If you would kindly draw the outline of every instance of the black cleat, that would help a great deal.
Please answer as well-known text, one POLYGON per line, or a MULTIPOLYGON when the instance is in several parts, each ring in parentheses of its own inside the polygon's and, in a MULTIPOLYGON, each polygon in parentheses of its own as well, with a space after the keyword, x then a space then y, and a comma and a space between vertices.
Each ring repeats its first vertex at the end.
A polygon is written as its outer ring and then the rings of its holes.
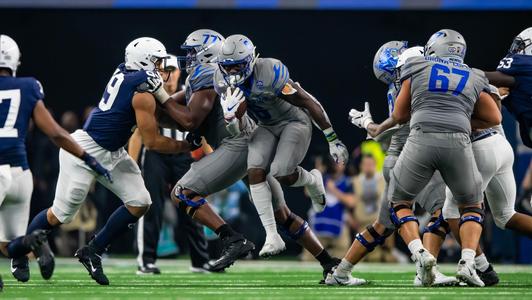
POLYGON ((109 285, 109 281, 106 275, 104 274, 101 262, 101 256, 97 254, 94 248, 90 246, 84 246, 76 251, 75 256, 79 261, 87 270, 92 279, 94 279, 98 284, 103 285, 109 285))
POLYGON ((30 279, 29 260, 27 256, 24 256, 20 258, 15 258, 11 259, 11 271, 13 275, 18 281, 22 282, 26 282, 30 279))
POLYGON ((37 259, 41 274, 41 275, 45 280, 49 280, 52 276, 55 268, 55 260, 54 255, 49 245, 48 241, 45 241, 40 247, 36 247, 33 251, 34 254, 37 259))
POLYGON ((3 290, 4 285, 1 275, 0 276, 0 292, 4 291, 3 290))
POLYGON ((248 253, 255 249, 255 245, 250 241, 240 235, 234 235, 222 239, 223 248, 220 258, 208 262, 212 271, 215 272, 221 272, 226 268, 230 266, 237 260, 248 255, 248 253))
POLYGON ((25 236, 24 237, 22 241, 23 245, 31 249, 32 252, 34 252, 38 249, 45 243, 47 243, 49 231, 47 230, 43 230, 39 229, 30 233, 25 236))
POLYGON ((477 269, 476 271, 481 280, 484 282, 485 286, 493 286, 499 283, 499 278, 497 272, 494 270, 492 265, 490 264, 488 268, 483 272, 477 269))
POLYGON ((323 271, 322 276, 323 274, 323 279, 320 280, 319 284, 325 284, 325 279, 326 279, 328 274, 333 272, 333 268, 334 268, 339 265, 339 264, 341 261, 341 259, 334 257, 333 258, 329 263, 322 266, 323 267, 323 271))
POLYGON ((161 271, 155 264, 149 263, 142 266, 139 266, 137 271, 136 274, 139 275, 157 275, 161 274, 161 271))

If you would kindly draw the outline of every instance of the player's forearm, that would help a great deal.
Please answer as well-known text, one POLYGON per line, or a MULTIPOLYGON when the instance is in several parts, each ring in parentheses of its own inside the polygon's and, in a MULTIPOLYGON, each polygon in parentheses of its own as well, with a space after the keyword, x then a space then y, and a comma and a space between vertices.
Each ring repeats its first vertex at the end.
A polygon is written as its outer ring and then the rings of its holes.
POLYGON ((513 76, 507 75, 501 72, 497 71, 493 71, 491 72, 484 72, 489 81, 489 83, 495 86, 500 87, 513 87, 515 84, 515 79, 513 76))
POLYGON ((191 110, 187 106, 179 104, 174 101, 168 101, 163 105, 165 109, 165 113, 169 116, 182 127, 185 131, 190 131, 194 130, 198 128, 200 124, 192 114, 191 110))
POLYGON ((142 140, 140 135, 137 129, 131 137, 128 144, 128 152, 132 159, 137 162, 140 155, 140 151, 142 146, 142 140))
POLYGON ((58 128, 56 132, 49 136, 49 137, 55 145, 61 148, 75 156, 81 158, 85 152, 83 148, 77 143, 75 142, 67 131, 62 128, 58 128))
POLYGON ((174 139, 159 135, 157 136, 143 141, 146 148, 148 150, 154 151, 162 153, 166 153, 170 154, 190 151, 190 143, 182 141, 177 141, 174 139))
POLYGON ((388 129, 398 124, 398 120, 391 116, 381 123, 379 124, 374 123, 370 123, 368 126, 367 131, 370 136, 375 137, 377 136, 388 129))
POLYGON ((313 101, 309 101, 309 105, 306 107, 311 117, 320 128, 322 130, 329 128, 333 127, 332 126, 325 112, 320 105, 319 105, 313 101))

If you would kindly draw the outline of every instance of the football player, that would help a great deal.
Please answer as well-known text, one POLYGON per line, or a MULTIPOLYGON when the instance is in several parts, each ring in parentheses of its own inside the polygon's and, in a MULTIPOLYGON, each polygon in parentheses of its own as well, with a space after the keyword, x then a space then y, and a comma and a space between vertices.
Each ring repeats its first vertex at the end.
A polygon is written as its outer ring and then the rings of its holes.
MULTIPOLYGON (((40 212, 31 222, 28 228, 29 233, 39 230, 48 230, 71 221, 84 200, 91 185, 97 180, 121 199, 124 203, 111 215, 106 224, 87 245, 77 250, 75 255, 96 282, 101 285, 108 285, 109 281, 102 268, 101 257, 112 240, 132 227, 148 209, 151 203, 150 195, 146 189, 138 166, 125 151, 124 146, 130 137, 135 126, 139 129, 144 145, 148 149, 164 153, 174 153, 191 150, 192 147, 198 147, 197 140, 193 135, 186 136, 191 143, 180 141, 160 135, 156 118, 156 102, 152 94, 143 92, 147 87, 148 77, 155 77, 162 62, 167 56, 165 46, 156 39, 145 37, 133 40, 125 49, 125 62, 119 65, 109 80, 98 106, 93 109, 82 130, 78 130, 71 135, 87 152, 100 160, 104 167, 109 169, 114 182, 107 180, 84 165, 74 156, 64 151, 59 153, 60 169, 53 206, 40 212)), ((28 252, 22 238, 9 245, 20 256, 28 252)))
POLYGON ((11 37, 1 34, 0 39, 0 249, 3 254, 11 258, 11 269, 14 276, 17 280, 24 282, 28 281, 30 277, 27 253, 32 249, 38 259, 42 277, 48 279, 52 276, 54 265, 53 256, 47 244, 46 233, 38 232, 25 238, 21 238, 26 232, 30 211, 30 205, 33 188, 33 179, 28 163, 25 141, 30 119, 34 121, 36 126, 41 130, 59 147, 70 153, 79 164, 91 172, 100 176, 110 178, 109 172, 92 156, 88 153, 61 127, 57 124, 43 103, 44 95, 43 89, 39 81, 31 77, 16 77, 16 73, 20 63, 20 53, 18 45, 11 37), (24 251, 20 251, 14 244, 20 244, 24 251), (37 247, 43 251, 38 251, 37 247))
MULTIPOLYGON (((179 180, 171 196, 182 205, 189 206, 188 212, 220 234, 227 248, 221 258, 210 263, 217 268, 221 268, 230 263, 239 252, 249 248, 244 247, 240 250, 234 244, 231 248, 223 235, 224 231, 233 232, 219 217, 213 218, 206 214, 211 209, 204 199, 207 195, 217 192, 229 186, 246 175, 248 146, 249 136, 256 126, 252 120, 245 116, 246 128, 239 134, 232 136, 228 132, 219 98, 214 91, 213 82, 214 71, 219 67, 215 64, 223 39, 220 34, 212 30, 203 29, 195 31, 189 35, 182 46, 187 52, 187 56, 182 58, 188 75, 185 86, 185 92, 173 95, 170 100, 160 91, 155 91, 170 115, 187 130, 195 131, 200 135, 205 136, 208 142, 215 147, 215 151, 198 161, 192 164, 190 171, 179 180), (219 223, 211 223, 218 219, 219 223), (185 103, 180 105, 174 102, 185 103)), ((272 187, 275 219, 285 233, 311 252, 320 261, 325 273, 338 263, 338 259, 332 258, 319 242, 303 219, 290 211, 285 202, 282 189, 277 181, 269 175, 267 179, 272 187)), ((239 234, 228 240, 242 241, 246 242, 239 234)), ((264 250, 260 254, 264 255, 264 250)))
POLYGON ((434 33, 425 46, 424 53, 425 57, 413 57, 408 60, 402 70, 400 75, 401 87, 392 116, 380 124, 373 123, 368 107, 354 118, 359 126, 377 134, 397 124, 405 123, 410 120, 410 134, 397 162, 390 175, 390 184, 389 197, 391 204, 392 219, 399 228, 400 235, 407 244, 420 271, 420 277, 423 285, 432 285, 434 281, 436 259, 423 245, 419 237, 419 226, 412 210, 413 200, 426 185, 437 169, 458 203, 460 212, 459 233, 462 249, 462 257, 458 264, 457 279, 475 286, 485 286, 475 271, 475 256, 482 230, 483 218, 481 180, 473 154, 470 139, 471 128, 480 129, 488 128, 499 124, 502 118, 497 106, 491 97, 487 79, 480 70, 470 68, 463 63, 466 50, 465 40, 458 32, 446 29, 434 33))
POLYGON ((258 127, 254 132, 250 140, 247 160, 248 174, 251 194, 266 232, 265 255, 274 254, 285 246, 277 231, 271 206, 272 188, 266 180, 268 172, 285 186, 306 187, 313 204, 314 209, 319 212, 325 208, 325 192, 322 175, 318 170, 308 171, 299 166, 306 154, 312 134, 312 120, 322 130, 329 144, 330 152, 336 163, 344 163, 349 156, 345 146, 338 138, 321 104, 298 84, 290 79, 288 68, 279 60, 271 58, 259 58, 255 53, 255 47, 250 39, 243 35, 236 34, 229 37, 224 42, 218 63, 219 67, 214 76, 215 91, 228 102, 225 118, 230 124, 238 123, 237 111, 241 103, 246 101, 248 111, 258 122, 258 127))
POLYGON ((527 147, 532 147, 532 104, 530 100, 532 97, 532 27, 524 30, 515 37, 506 57, 501 60, 496 71, 485 73, 491 84, 500 87, 510 88, 510 94, 501 102, 512 114, 518 120, 520 127, 520 135, 523 142, 527 147))
MULTIPOLYGON (((383 170, 386 183, 385 191, 381 203, 379 218, 364 231, 356 235, 355 240, 339 266, 326 278, 326 285, 360 285, 366 283, 365 280, 352 277, 351 273, 354 266, 378 245, 382 245, 387 237, 391 235, 396 229, 391 219, 389 202, 387 194, 391 170, 393 169, 408 137, 410 131, 408 123, 392 128, 375 138, 381 143, 389 144, 383 170), (391 139, 386 142, 382 139, 391 139)), ((392 115, 397 95, 400 89, 400 83, 396 81, 401 68, 409 57, 423 57, 423 47, 414 47, 406 49, 407 41, 391 41, 382 45, 376 54, 373 65, 375 77, 388 85, 387 101, 388 99, 389 114, 392 115)), ((441 212, 445 198, 445 185, 440 174, 436 171, 429 183, 416 197, 414 201, 431 214, 431 219, 423 231, 423 245, 437 258, 439 251, 448 231, 448 224, 442 219, 441 212)), ((439 270, 435 269, 435 279, 433 285, 438 286, 452 285, 456 283, 456 278, 443 275, 439 270)), ((422 286, 419 269, 414 280, 414 286, 422 286)), ((353 110, 350 114, 350 118, 356 117, 359 111, 353 110)), ((353 124, 357 125, 358 120, 354 119, 353 124)), ((415 264, 418 269, 419 264, 415 264)))

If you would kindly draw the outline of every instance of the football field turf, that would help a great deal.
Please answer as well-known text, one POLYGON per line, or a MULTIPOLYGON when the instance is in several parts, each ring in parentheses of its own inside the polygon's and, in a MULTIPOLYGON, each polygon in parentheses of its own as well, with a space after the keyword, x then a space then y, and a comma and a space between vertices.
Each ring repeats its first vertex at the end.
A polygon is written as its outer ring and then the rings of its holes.
MULTIPOLYGON (((28 283, 17 283, 9 273, 8 260, 2 259, 0 265, 5 284, 4 292, 0 294, 0 299, 147 299, 325 299, 532 299, 532 266, 511 266, 495 265, 502 282, 496 287, 484 288, 451 287, 441 288, 412 288, 413 265, 378 264, 363 264, 356 267, 354 275, 372 281, 369 285, 362 287, 330 287, 318 285, 321 272, 318 264, 275 260, 239 261, 224 274, 193 274, 188 271, 189 262, 185 260, 162 260, 160 264, 163 274, 154 276, 135 276, 136 265, 133 259, 109 259, 104 262, 104 268, 111 282, 111 286, 99 286, 90 279, 85 269, 73 259, 59 259, 54 276, 48 283, 41 278, 36 263, 31 264, 32 278, 28 283)), ((444 265, 441 269, 447 274, 452 274, 456 266, 444 265)))

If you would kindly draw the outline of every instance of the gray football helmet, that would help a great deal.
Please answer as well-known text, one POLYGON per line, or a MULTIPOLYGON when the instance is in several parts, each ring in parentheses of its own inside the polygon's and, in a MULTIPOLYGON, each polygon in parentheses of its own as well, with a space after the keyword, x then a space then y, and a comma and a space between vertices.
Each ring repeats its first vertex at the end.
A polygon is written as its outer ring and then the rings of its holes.
POLYGON ((186 56, 178 56, 179 68, 183 70, 184 68, 189 74, 196 65, 207 63, 214 63, 216 62, 224 40, 223 36, 214 30, 206 29, 200 29, 189 34, 185 41, 180 47, 186 51, 186 56))
POLYGON ((529 27, 517 35, 514 39, 509 51, 510 55, 511 54, 532 55, 532 27, 529 27))
POLYGON ((434 56, 447 59, 451 61, 455 61, 461 63, 463 63, 466 52, 467 47, 466 42, 462 35, 456 31, 449 29, 443 29, 433 34, 426 44, 424 49, 425 51, 425 56, 434 56))
POLYGON ((376 53, 374 57, 373 64, 373 71, 376 78, 385 83, 388 84, 392 83, 394 80, 394 73, 398 59, 399 55, 406 49, 408 45, 408 41, 391 41, 382 45, 376 53))
POLYGON ((255 47, 250 39, 243 35, 238 34, 227 37, 223 44, 222 49, 219 55, 218 63, 221 70, 227 83, 231 85, 240 85, 251 75, 258 55, 255 54, 255 47))

